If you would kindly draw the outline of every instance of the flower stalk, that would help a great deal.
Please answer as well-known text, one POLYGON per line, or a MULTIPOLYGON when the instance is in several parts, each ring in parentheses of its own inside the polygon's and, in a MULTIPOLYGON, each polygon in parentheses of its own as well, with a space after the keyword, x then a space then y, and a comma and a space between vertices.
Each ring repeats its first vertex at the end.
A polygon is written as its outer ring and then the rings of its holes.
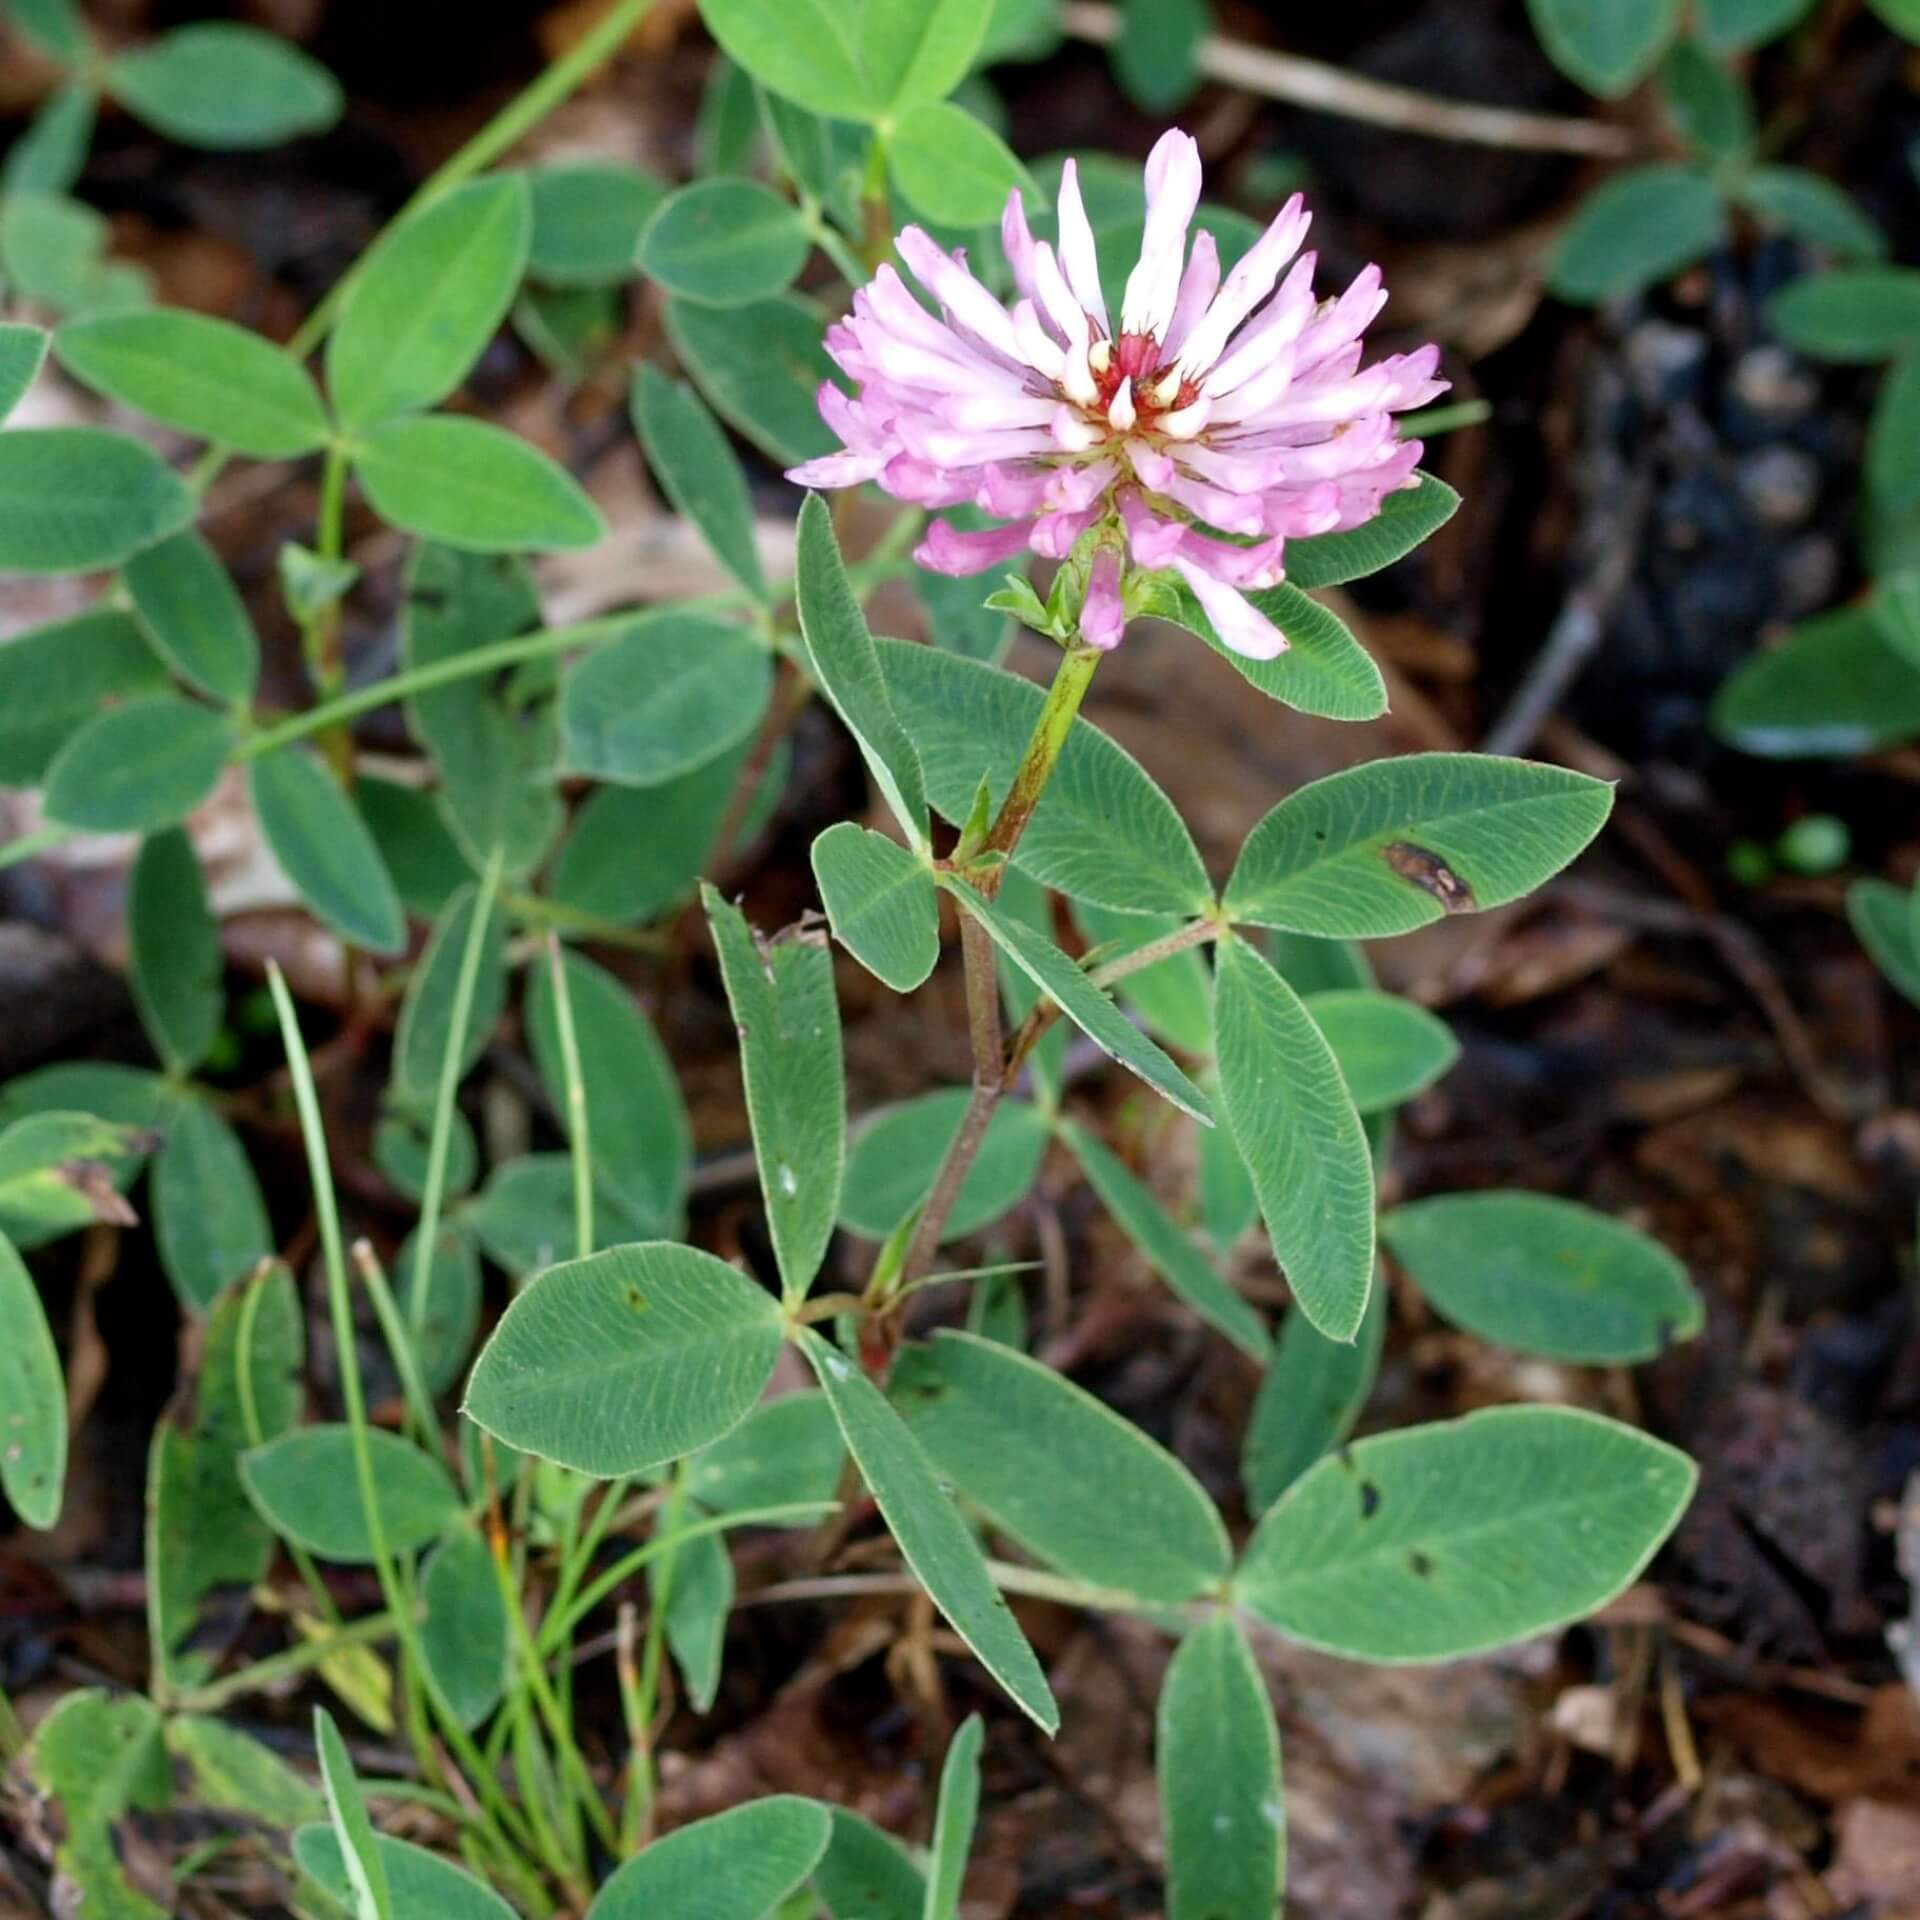
MULTIPOLYGON (((944 1229, 982 1146, 994 1112, 1018 1064, 1010 1062, 1003 1032, 994 948, 988 933, 973 915, 962 912, 960 925, 973 1071, 968 1103, 901 1261, 891 1274, 876 1270, 883 1302, 894 1305, 933 1265, 944 1229)), ((955 864, 958 877, 989 901, 997 896, 1008 861, 1027 828, 1061 756, 1103 650, 1075 640, 1064 649, 1038 719, 1006 797, 976 850, 963 845, 955 864)))

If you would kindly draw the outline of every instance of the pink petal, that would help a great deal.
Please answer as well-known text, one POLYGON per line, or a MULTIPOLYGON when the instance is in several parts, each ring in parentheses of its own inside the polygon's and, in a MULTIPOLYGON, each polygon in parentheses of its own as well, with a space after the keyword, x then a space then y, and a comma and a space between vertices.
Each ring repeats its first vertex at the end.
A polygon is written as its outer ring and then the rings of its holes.
POLYGON ((943 251, 933 239, 918 227, 908 226, 898 237, 895 245, 913 273, 953 318, 1010 358, 1019 358, 1011 321, 1004 307, 957 261, 943 251))
POLYGON ((1192 329, 1213 299, 1219 287, 1220 269, 1217 245, 1212 235, 1203 229, 1194 237, 1191 255, 1180 283, 1174 308, 1162 340, 1163 358, 1171 358, 1177 355, 1192 329))
POLYGON ((1068 158, 1063 169, 1057 208, 1060 263, 1067 283, 1082 309, 1107 332, 1107 313, 1100 283, 1097 253, 1093 234, 1080 192, 1075 161, 1068 158))
POLYGON ((1170 320, 1180 293, 1187 235, 1201 192, 1202 170, 1197 142, 1176 128, 1163 135, 1152 150, 1145 169, 1146 218, 1140 257, 1128 279, 1122 305, 1122 332, 1160 336, 1170 320))
POLYGON ((1016 187, 1009 195, 1001 220, 1001 240, 1016 286, 1023 296, 1033 296, 1033 258, 1035 243, 1026 218, 1021 193, 1016 187))
POLYGON ((1052 511, 1043 513, 1036 519, 1031 536, 1032 549, 1043 557, 1058 560, 1066 558, 1076 541, 1101 519, 1102 507, 1096 505, 1079 512, 1052 511))
POLYGON ((1210 368, 1222 353, 1231 334, 1271 290, 1282 266, 1297 250, 1310 222, 1301 195, 1295 195, 1228 275, 1217 296, 1184 344, 1179 363, 1186 372, 1196 377, 1210 368))
POLYGON ((1111 650, 1119 644, 1125 629, 1125 612, 1121 589, 1121 568, 1118 554, 1111 548, 1103 547, 1094 557, 1079 625, 1079 637, 1085 643, 1102 650, 1111 650))
POLYGON ((1188 584, 1223 644, 1246 657, 1260 660, 1273 659, 1286 650, 1289 642, 1277 627, 1236 589, 1217 579, 1214 575, 1183 556, 1176 556, 1172 564, 1188 584))
POLYGON ((1250 546, 1240 546, 1199 533, 1191 528, 1184 529, 1178 554, 1224 583, 1245 590, 1263 590, 1278 585, 1284 577, 1283 553, 1285 541, 1283 536, 1274 536, 1250 546))
POLYGON ((1150 571, 1159 571, 1171 565, 1181 546, 1186 530, 1181 523, 1155 514, 1132 491, 1120 495, 1120 510, 1133 557, 1140 566, 1150 571))
POLYGON ((932 571, 958 577, 979 573, 1001 563, 1026 549, 1036 523, 1031 520, 1017 521, 999 528, 972 531, 960 530, 942 519, 931 522, 913 557, 918 565, 932 571))

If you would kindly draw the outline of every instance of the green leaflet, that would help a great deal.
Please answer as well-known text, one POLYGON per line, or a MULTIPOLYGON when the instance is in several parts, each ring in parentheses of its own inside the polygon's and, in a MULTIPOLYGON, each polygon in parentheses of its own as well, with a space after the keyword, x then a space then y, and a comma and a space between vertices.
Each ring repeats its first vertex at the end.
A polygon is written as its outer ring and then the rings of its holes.
POLYGON ((1862 211, 1849 192, 1819 173, 1809 173, 1805 167, 1755 167, 1735 181, 1731 193, 1749 213, 1755 213, 1773 227, 1784 227, 1792 235, 1845 261, 1884 260, 1888 238, 1862 211))
POLYGON ((482 1351, 469 1380, 464 1410, 477 1424, 517 1449, 599 1476, 633 1473, 696 1450, 736 1427, 758 1400, 780 1351, 783 1327, 778 1302, 730 1266, 691 1248, 658 1243, 622 1247, 547 1269, 515 1299, 482 1351))
POLYGON ((651 1920, 660 1915, 698 1912, 704 1920, 759 1920, 780 1905, 812 1869, 826 1848, 830 1829, 826 1810, 795 1795, 772 1795, 677 1829, 622 1865, 601 1888, 588 1912, 588 1920, 651 1920))
MULTIPOLYGON (((1269 697, 1302 712, 1342 721, 1365 721, 1387 712, 1386 686, 1376 662, 1337 615, 1309 597, 1291 580, 1248 596, 1287 637, 1288 649, 1272 660, 1253 660, 1231 648, 1217 635, 1207 614, 1183 582, 1177 582, 1165 615, 1201 638, 1248 682, 1269 697)), ((1384 553, 1392 559, 1392 531, 1378 539, 1366 539, 1377 520, 1350 534, 1326 535, 1320 539, 1361 541, 1361 554, 1384 553)), ((1330 560, 1327 568, 1337 576, 1349 561, 1330 560)), ((1317 542, 1310 539, 1300 544, 1311 549, 1317 542)), ((1373 571, 1373 566, 1359 565, 1358 571, 1373 571)), ((1316 571, 1309 560, 1304 571, 1316 571)), ((1293 571, 1290 542, 1289 573, 1293 571)))
POLYGON ((199 534, 189 530, 134 556, 123 569, 123 580, 146 636, 176 672, 213 698, 241 708, 252 698, 259 671, 258 642, 251 622, 228 573, 199 534))
POLYGON ((756 601, 768 600, 768 587, 755 543, 752 508, 743 471, 717 422, 688 385, 672 380, 651 363, 636 367, 630 392, 630 410, 649 462, 675 510, 693 522, 723 565, 756 601))
POLYGON ((685 900, 719 850, 715 844, 749 755, 751 742, 744 743, 674 780, 641 789, 607 785, 595 789, 576 812, 550 872, 546 889, 553 900, 617 923, 650 919, 685 900))
POLYGON ((229 1289, 211 1303, 199 1335, 197 1370, 185 1375, 154 1431, 148 1462, 146 1560, 148 1621, 156 1698, 206 1682, 250 1614, 252 1590, 265 1575, 275 1550, 275 1534, 254 1509, 239 1478, 239 1459, 256 1431, 263 1442, 284 1434, 298 1416, 304 1341, 299 1301, 288 1269, 276 1264, 257 1280, 229 1289))
POLYGON ((695 1454, 687 1463, 687 1495, 706 1510, 723 1514, 761 1507, 833 1501, 846 1454, 845 1444, 825 1395, 810 1391, 789 1391, 759 1405, 733 1431, 695 1454))
POLYGON ((1040 1667, 949 1495, 942 1490, 926 1451, 881 1394, 839 1350, 809 1332, 802 1342, 862 1475, 909 1567, 957 1632, 1020 1707, 1048 1734, 1058 1727, 1058 1710, 1040 1667))
POLYGON ((1606 0, 1606 4, 1593 4, 1593 0, 1528 0, 1529 15, 1545 50, 1561 70, 1591 92, 1610 98, 1627 93, 1651 68, 1675 28, 1678 11, 1677 0, 1606 0))
POLYGON ((1177 1605, 1219 1586, 1232 1560, 1227 1536, 1213 1504, 1183 1464, 1129 1422, 1043 1364, 992 1341, 943 1330, 930 1346, 903 1350, 895 1369, 890 1397, 937 1471, 1027 1550, 1077 1579, 1157 1604, 1177 1605))
POLYGON ((1844 363, 1872 362, 1890 358, 1920 342, 1920 267, 1865 265, 1839 268, 1795 280, 1772 298, 1767 307, 1767 319, 1790 345, 1817 358, 1844 363))
POLYGON ((1718 189, 1707 175, 1688 166, 1662 162, 1636 167, 1612 176, 1588 197, 1559 236, 1547 263, 1548 282, 1553 292, 1572 303, 1589 304, 1626 297, 1667 278, 1707 253, 1724 229, 1725 209, 1718 189))
POLYGON ((1377 990, 1331 990, 1307 995, 1304 1004, 1328 1042, 1358 1111, 1365 1115, 1388 1110, 1424 1091, 1447 1073, 1458 1058, 1460 1049, 1447 1023, 1410 1000, 1377 990))
POLYGON ((289 746, 256 759, 249 768, 253 802, 266 843, 304 902, 344 940, 377 953, 399 953, 406 942, 405 916, 371 833, 334 777, 316 755, 302 746, 289 746))
POLYGON ((1210 29, 1213 18, 1207 0, 1121 0, 1121 34, 1110 51, 1115 74, 1132 99, 1151 113, 1164 114, 1181 105, 1198 84, 1197 48, 1210 29))
MULTIPOLYGON (((693 1155, 690 1130, 676 1075, 645 1014, 622 981, 580 955, 568 951, 563 962, 579 1052, 587 1112, 590 1151, 597 1184, 620 1195, 629 1214, 652 1224, 654 1234, 680 1220, 693 1155)), ((526 1008, 528 1036, 541 1079, 564 1127, 570 1116, 551 965, 534 967, 526 1008)))
POLYGON ((325 364, 331 396, 343 425, 355 430, 440 401, 458 386, 502 323, 526 264, 532 221, 527 179, 523 175, 497 172, 455 189, 388 229, 356 268, 328 344, 325 364))
MULTIPOLYGON (((480 1317, 482 1285, 478 1242, 468 1220, 458 1218, 442 1225, 429 1271, 429 1290, 417 1355, 420 1371, 429 1393, 438 1394, 450 1386, 466 1369, 480 1317)), ((396 1262, 396 1299, 403 1321, 411 1324, 411 1305, 416 1285, 418 1229, 408 1235, 396 1262)), ((450 1172, 447 1191, 458 1192, 463 1184, 450 1172)))
POLYGON ((1849 920, 1857 936, 1887 979, 1905 996, 1920 1006, 1920 933, 1916 929, 1912 892, 1874 879, 1860 879, 1850 884, 1845 901, 1849 920))
POLYGON ((32 1792, 43 1798, 54 1845, 56 1877, 89 1920, 165 1920, 173 1905, 170 1892, 165 1908, 132 1884, 123 1860, 123 1828, 132 1812, 157 1812, 168 1804, 169 1782, 160 1714, 138 1694, 110 1698, 102 1689, 88 1688, 66 1694, 40 1724, 25 1758, 24 1771, 32 1792))
MULTIPOLYGON (((690 1703, 698 1713, 710 1712, 718 1693, 728 1616, 733 1604, 735 1586, 731 1558, 719 1534, 697 1535, 680 1543, 673 1553, 666 1597, 666 1635, 690 1703)), ((665 1559, 649 1566, 650 1586, 659 1605, 659 1582, 665 1578, 665 1559)), ((701 1517, 697 1506, 685 1509, 690 1521, 701 1517)))
MULTIPOLYGON (((525 1280, 577 1251, 572 1163, 568 1153, 527 1154, 491 1170, 482 1192, 459 1211, 458 1222, 472 1233, 488 1257, 516 1280, 525 1280)), ((594 1202, 596 1252, 657 1233, 658 1223, 637 1217, 623 1195, 596 1183, 594 1202)), ((441 1290, 437 1255, 434 1294, 437 1303, 441 1290)))
POLYGON ((811 863, 834 936, 875 976, 899 993, 911 992, 925 981, 938 961, 940 948, 937 889, 928 864, 884 835, 844 820, 826 829, 812 844, 811 863))
POLYGON ((702 17, 725 53, 771 90, 816 113, 835 118, 881 120, 915 104, 943 99, 967 73, 986 30, 992 0, 874 0, 854 15, 833 6, 829 0, 703 0, 702 17))
POLYGON ((1278 1731, 1263 1677, 1237 1621, 1219 1613, 1191 1631, 1178 1647, 1163 1683, 1157 1713, 1157 1774, 1167 1857, 1167 1920, 1273 1920, 1284 1882, 1285 1820, 1278 1731))
POLYGON ((90 37, 76 0, 11 0, 8 9, 9 27, 48 58, 63 65, 81 62, 89 51, 90 37))
POLYGON ((0 1136, 0 1229, 28 1248, 97 1220, 129 1226, 135 1217, 118 1194, 122 1167, 151 1145, 151 1137, 129 1126, 77 1111, 38 1110, 11 1122, 0 1136))
POLYGON ((185 832, 175 827, 147 837, 129 875, 126 910, 131 988, 143 1024, 170 1073, 189 1074, 205 1060, 218 1035, 225 1009, 224 964, 218 927, 212 915, 198 859, 185 832))
POLYGON ((131 113, 170 138, 205 148, 237 150, 271 146, 327 128, 341 115, 342 92, 326 70, 278 35, 237 22, 215 22, 177 28, 111 60, 106 73, 106 90, 131 113))
POLYGON ((511 1635, 506 1603, 490 1547, 475 1526, 466 1523, 453 1529, 426 1560, 420 1583, 425 1612, 419 1635, 428 1678, 460 1724, 470 1729, 479 1725, 499 1702, 507 1678, 511 1635))
POLYGON ((577 288, 622 285, 633 276, 641 233, 668 191, 657 179, 637 167, 605 164, 566 164, 538 167, 529 174, 532 222, 527 272, 552 287, 577 288))
POLYGON ((820 384, 835 373, 822 345, 826 316, 808 300, 790 293, 738 307, 718 308, 672 298, 666 309, 666 328, 675 353, 717 413, 742 436, 783 467, 827 454, 839 444, 819 413, 816 396, 820 384))
POLYGON ((640 239, 639 266, 671 294, 702 304, 723 307, 743 307, 786 291, 812 252, 812 238, 798 209, 759 181, 710 177, 671 193, 654 213, 640 239))
POLYGON ((0 1234, 0 1405, 4 1405, 5 1444, 0 1446, 0 1485, 19 1516, 30 1528, 50 1529, 58 1518, 63 1493, 67 1448, 67 1408, 59 1357, 34 1282, 9 1239, 0 1234))
POLYGON ((962 1883, 977 1821, 981 1786, 979 1757, 983 1739, 983 1725, 977 1713, 962 1723, 949 1746, 942 1769, 930 1858, 930 1872, 924 1908, 925 1920, 958 1920, 962 1883))
POLYGON ((1318 1329, 1335 1340, 1351 1341, 1360 1325, 1372 1281, 1374 1261, 1374 1180, 1371 1155, 1355 1108, 1326 1039, 1294 992, 1256 951, 1235 937, 1221 944, 1216 972, 1217 1061, 1224 1118, 1253 1180, 1276 1258, 1285 1270, 1297 1301, 1318 1329))
MULTIPOLYGON (((374 1558, 372 1537, 362 1505, 353 1432, 346 1424, 318 1424, 297 1428, 248 1451, 240 1461, 240 1476, 257 1510, 276 1531, 323 1559, 350 1564, 371 1564, 374 1558)), ((405 1554, 427 1545, 457 1519, 462 1502, 440 1461, 392 1433, 372 1427, 363 1436, 371 1454, 381 1523, 388 1554, 405 1554)))
POLYGON ((812 1876, 814 1888, 834 1920, 923 1920, 927 1890, 924 1876, 897 1841, 861 1816, 841 1806, 827 1807, 832 1823, 831 1839, 812 1876))
POLYGON ((326 1817, 325 1795, 258 1740, 212 1715, 177 1713, 168 1717, 163 1736, 173 1775, 173 1796, 176 1807, 229 1814, 275 1829, 274 1841, 283 1841, 293 1827, 326 1817))
POLYGON ((1869 604, 1846 607, 1796 625, 1780 645, 1752 656, 1721 685, 1710 708, 1710 727, 1719 738, 1747 753, 1770 758, 1841 757, 1867 753, 1920 736, 1920 663, 1902 654, 1869 604))
POLYGON ((98 609, 18 635, 0 648, 0 785, 40 786, 56 753, 111 698, 124 699, 169 691, 167 674, 132 618, 118 611, 98 609))
POLYGON ((1888 512, 1900 512, 1920 501, 1920 348, 1911 349, 1888 370, 1877 397, 1869 429, 1866 466, 1868 482, 1877 504, 1888 512))
POLYGON ((1031 202, 1039 193, 1023 164, 996 132, 973 114, 953 102, 937 101, 914 106, 897 124, 888 152, 894 184, 906 201, 928 219, 949 226, 978 226, 996 222, 1011 192, 1022 189, 1031 202))
POLYGON ((174 825, 194 810, 212 791, 234 741, 234 728, 226 716, 172 694, 153 694, 98 713, 69 738, 46 771, 45 811, 54 819, 82 830, 146 832, 174 825))
POLYGON ((1487 909, 1521 896, 1567 865, 1597 833, 1611 808, 1611 788, 1604 782, 1544 764, 1472 754, 1423 753, 1363 764, 1302 787, 1270 811, 1247 838, 1223 899, 1232 919, 1335 938, 1379 937, 1406 932, 1451 913, 1487 909))
POLYGON ((819 936, 793 931, 767 942, 750 928, 743 915, 707 886, 702 894, 736 1028, 758 1173, 784 1294, 789 1302, 804 1298, 825 1256, 838 1212, 846 1149, 845 1076, 831 953, 819 936))
MULTIPOLYGON (((435 1099, 447 1048, 465 951, 472 932, 479 891, 477 884, 463 887, 442 910, 403 995, 395 1034, 391 1094, 402 1102, 425 1108, 435 1099)), ((481 1054, 504 1006, 507 978, 504 930, 498 917, 491 914, 481 936, 479 964, 465 1028, 460 1038, 458 1076, 464 1078, 481 1054)))
POLYGON ((764 640, 746 628, 696 614, 672 611, 638 618, 618 638, 593 650, 567 672, 560 697, 564 770, 643 788, 682 778, 745 742, 760 725, 772 687, 772 659, 764 640))
MULTIPOLYGON (((513 681, 504 690, 477 675, 415 695, 406 705, 409 723, 440 769, 442 820, 471 868, 479 871, 496 847, 503 850, 507 880, 520 880, 538 864, 560 828, 563 810, 551 778, 557 756, 552 702, 515 696, 513 681)), ((542 626, 541 607, 526 560, 516 555, 479 555, 423 543, 410 560, 401 633, 402 659, 409 670, 431 666, 542 626)))
POLYGON ((174 1106, 166 1124, 166 1137, 153 1163, 148 1190, 161 1262, 177 1295, 189 1309, 205 1310, 226 1286, 245 1278, 275 1250, 272 1228, 253 1168, 237 1135, 218 1111, 196 1093, 187 1093, 174 1106))
POLYGON ((853 736, 884 799, 915 849, 927 845, 927 798, 916 737, 898 716, 877 647, 848 580, 826 504, 816 493, 805 502, 799 519, 796 588, 798 615, 811 672, 853 736))
POLYGON ((1697 1471, 1684 1454, 1629 1427, 1572 1409, 1519 1405, 1357 1441, 1312 1468, 1265 1516, 1246 1549, 1235 1584, 1244 1607, 1295 1640, 1349 1657, 1396 1664, 1457 1659, 1545 1631, 1592 1613, 1633 1581, 1677 1522, 1693 1491, 1697 1471))
POLYGON ((299 362, 258 334, 233 323, 184 310, 166 308, 97 315, 67 323, 55 338, 54 349, 63 366, 90 387, 170 426, 262 459, 295 458, 324 446, 331 428, 317 389, 299 362))
POLYGON ((315 1708, 314 1723, 322 1780, 347 1885, 359 1920, 393 1920, 394 1910, 382 1849, 373 1828, 352 1763, 333 1718, 325 1708, 315 1708))
POLYGON ((1258 1513, 1270 1506, 1300 1475, 1347 1437, 1371 1393, 1379 1367, 1387 1321, 1387 1289, 1376 1277, 1357 1336, 1351 1343, 1328 1339, 1298 1307, 1288 1310, 1252 1410, 1243 1443, 1242 1472, 1250 1507, 1258 1513))
POLYGON ((511 432, 465 417, 425 415, 389 419, 368 429, 358 443, 354 469, 373 508, 395 527, 473 553, 574 550, 594 546, 608 531, 600 511, 575 480, 553 460, 511 432))
MULTIPOLYGON (((389 1836, 373 1834, 370 1842, 392 1900, 394 1920, 431 1916, 433 1920, 512 1920, 514 1910, 497 1894, 465 1872, 423 1848, 389 1836)), ((301 1828, 294 1836, 293 1852, 302 1871, 331 1892, 343 1907, 351 1903, 353 1882, 337 1833, 329 1828, 316 1825, 301 1828)))
POLYGON ((1652 1238, 1589 1208, 1553 1196, 1523 1192, 1483 1192, 1445 1195, 1396 1208, 1380 1221, 1381 1239, 1441 1315, 1481 1339, 1554 1359, 1583 1364, 1626 1364, 1655 1358, 1672 1344, 1700 1333, 1705 1311, 1679 1260, 1652 1238))

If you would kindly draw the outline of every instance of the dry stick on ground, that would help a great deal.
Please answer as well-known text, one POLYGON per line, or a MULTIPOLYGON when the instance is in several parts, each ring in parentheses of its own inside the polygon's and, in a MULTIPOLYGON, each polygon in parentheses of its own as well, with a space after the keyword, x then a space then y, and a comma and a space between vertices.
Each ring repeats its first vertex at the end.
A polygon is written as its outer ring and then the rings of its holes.
POLYGON ((1652 498, 1651 478, 1641 473, 1626 491, 1606 528, 1586 544, 1598 551, 1593 566, 1570 594, 1524 678, 1483 739, 1480 750, 1488 755, 1513 756, 1525 753, 1598 650, 1615 606, 1631 580, 1652 498))
MULTIPOLYGON (((1196 66, 1204 76, 1299 106, 1437 138, 1508 149, 1556 152, 1603 158, 1625 158, 1636 150, 1630 132, 1612 124, 1446 99, 1357 75, 1310 59, 1209 34, 1196 46, 1196 66)), ((1096 45, 1109 45, 1121 36, 1118 10, 1101 0, 1069 0, 1060 17, 1067 34, 1096 45)))

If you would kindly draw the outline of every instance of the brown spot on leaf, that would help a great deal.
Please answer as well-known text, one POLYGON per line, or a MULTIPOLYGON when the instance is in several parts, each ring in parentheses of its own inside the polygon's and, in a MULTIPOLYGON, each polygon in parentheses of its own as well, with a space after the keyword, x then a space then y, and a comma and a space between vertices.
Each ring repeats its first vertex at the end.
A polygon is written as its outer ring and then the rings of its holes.
POLYGON ((138 1215, 114 1186, 112 1170, 102 1161, 82 1158, 59 1162, 55 1169, 58 1179, 86 1200, 96 1221, 117 1226, 133 1226, 138 1224, 138 1215))
POLYGON ((1434 898, 1448 914, 1475 910, 1477 903, 1471 886, 1439 856, 1431 851, 1408 842, 1396 841, 1382 847, 1382 857, 1396 875, 1434 898))
POLYGON ((1415 1549, 1409 1553, 1408 1564, 1411 1571, 1416 1577, 1429 1577, 1433 1571, 1433 1563, 1430 1557, 1422 1551, 1415 1549))
POLYGON ((1363 1520, 1371 1519, 1380 1507, 1382 1495, 1376 1484, 1369 1480, 1360 1484, 1360 1512, 1363 1520))

